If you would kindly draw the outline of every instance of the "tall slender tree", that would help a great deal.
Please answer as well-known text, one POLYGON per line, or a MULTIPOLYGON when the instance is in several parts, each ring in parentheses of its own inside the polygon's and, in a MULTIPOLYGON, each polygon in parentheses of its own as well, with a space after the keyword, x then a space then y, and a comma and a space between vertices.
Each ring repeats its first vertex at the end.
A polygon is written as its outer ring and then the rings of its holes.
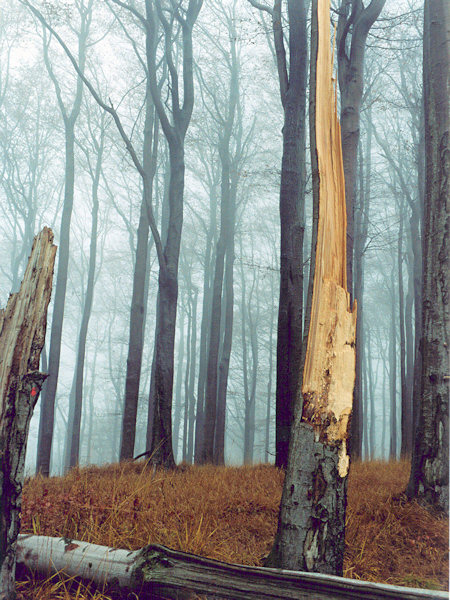
POLYGON ((449 509, 449 474, 448 470, 449 448, 448 429, 449 373, 449 285, 450 281, 449 244, 450 214, 448 208, 448 199, 450 195, 450 112, 448 92, 450 88, 450 7, 445 0, 425 0, 424 8, 423 63, 423 74, 425 121, 425 159, 426 169, 423 236, 423 294, 422 311, 423 323, 421 343, 422 356, 421 401, 414 443, 410 481, 407 490, 409 497, 424 500, 447 513, 449 509))
MULTIPOLYGON (((221 169, 221 196, 220 229, 217 244, 213 285, 212 289, 211 322, 209 329, 209 340, 205 400, 202 462, 214 462, 214 442, 215 438, 219 380, 220 336, 225 264, 225 259, 227 255, 228 273, 228 279, 231 275, 231 289, 227 289, 228 302, 232 302, 232 273, 234 258, 235 190, 232 186, 231 171, 233 161, 231 146, 238 103, 239 89, 239 54, 237 48, 237 37, 234 25, 233 11, 221 11, 230 35, 230 57, 225 49, 221 47, 221 52, 229 66, 229 77, 228 100, 224 110, 214 116, 219 126, 219 138, 218 147, 221 169)), ((223 436, 219 446, 223 447, 223 436)), ((218 103, 216 98, 215 104, 217 108, 218 103)), ((233 323, 227 323, 231 328, 233 323)), ((226 390, 226 377, 224 386, 226 390)))
POLYGON ((102 112, 100 117, 99 132, 94 132, 91 120, 88 116, 88 122, 92 140, 92 148, 95 153, 95 161, 93 165, 89 150, 85 148, 85 153, 89 172, 92 179, 92 205, 88 276, 81 323, 78 340, 77 356, 75 368, 75 387, 74 402, 69 408, 68 429, 67 433, 68 437, 68 455, 66 459, 66 468, 77 466, 79 460, 81 420, 83 401, 83 382, 85 374, 85 363, 88 328, 92 310, 96 271, 97 256, 99 200, 98 196, 105 141, 106 127, 106 113, 102 112))
POLYGON ((283 136, 283 148, 279 202, 281 233, 280 278, 277 347, 276 420, 276 466, 286 468, 287 464, 290 432, 296 399, 300 394, 301 383, 300 379, 301 367, 303 303, 303 249, 304 227, 306 103, 307 70, 308 66, 306 0, 287 0, 288 46, 286 51, 281 0, 274 0, 273 9, 255 0, 248 0, 252 5, 271 14, 273 34, 279 80, 281 100, 284 113, 283 136))
MULTIPOLYGON (((365 7, 362 0, 340 0, 336 39, 338 66, 338 77, 341 105, 340 113, 342 148, 345 179, 345 188, 347 219, 347 286, 352 298, 354 298, 353 268, 354 260, 354 214, 356 202, 357 182, 357 161, 360 131, 360 117, 364 86, 364 61, 367 37, 372 26, 381 12, 386 0, 373 0, 365 7)), ((359 386, 356 384, 353 404, 351 446, 352 456, 361 457, 362 427, 360 400, 358 394, 359 386)), ((357 356, 358 371, 356 376, 358 382, 361 378, 361 359, 357 356)), ((357 354, 359 352, 357 340, 357 354)))
MULTIPOLYGON (((63 322, 68 273, 70 236, 70 229, 74 198, 75 172, 75 125, 79 115, 81 107, 83 88, 82 80, 77 76, 75 94, 70 108, 63 98, 60 82, 54 72, 49 54, 49 48, 50 40, 44 28, 44 56, 46 67, 53 84, 64 124, 65 138, 65 186, 63 210, 61 220, 60 231, 59 254, 51 330, 48 368, 49 374, 41 400, 38 445, 36 470, 45 476, 49 476, 54 422, 55 405, 59 371, 63 322)), ((81 73, 85 69, 87 45, 92 16, 93 0, 77 0, 76 7, 80 21, 77 33, 78 43, 78 63, 81 73)))

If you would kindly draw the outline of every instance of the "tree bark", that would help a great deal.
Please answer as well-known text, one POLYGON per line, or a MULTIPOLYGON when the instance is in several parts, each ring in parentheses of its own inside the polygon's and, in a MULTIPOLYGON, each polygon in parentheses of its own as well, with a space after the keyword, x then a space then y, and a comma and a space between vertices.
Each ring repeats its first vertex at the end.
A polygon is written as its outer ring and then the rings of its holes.
POLYGON ((213 271, 212 264, 213 260, 212 256, 214 234, 216 227, 216 200, 214 192, 214 181, 210 191, 210 218, 205 250, 205 262, 203 276, 203 286, 202 317, 200 335, 200 343, 199 372, 197 390, 197 401, 194 458, 195 465, 202 462, 202 456, 204 425, 204 405, 206 384, 207 366, 207 352, 211 321, 211 300, 213 271))
POLYGON ((1 507, 0 530, 0 600, 15 600, 16 542, 20 526, 20 516, 25 458, 29 426, 33 411, 46 375, 38 371, 41 351, 45 340, 47 311, 52 289, 52 282, 56 248, 53 244, 53 234, 50 229, 44 228, 40 234, 35 237, 30 257, 19 292, 10 296, 6 308, 0 311, 0 354, 2 358, 0 365, 0 491, 1 507))
POLYGON ((270 461, 270 432, 272 392, 272 381, 273 359, 273 341, 274 319, 274 309, 273 311, 274 301, 273 278, 271 278, 271 299, 270 318, 269 341, 269 365, 267 389, 266 411, 265 428, 265 460, 268 464, 270 461))
POLYGON ((409 496, 427 502, 447 513, 449 508, 448 438, 449 358, 449 280, 450 276, 449 249, 450 216, 447 205, 450 194, 450 181, 448 175, 450 168, 450 113, 448 95, 450 80, 450 7, 445 0, 424 1, 424 43, 423 74, 425 117, 425 151, 426 168, 423 243, 423 284, 421 349, 422 353, 421 400, 415 436, 410 480, 407 491, 409 496))
POLYGON ((182 389, 184 350, 184 311, 181 311, 181 314, 178 320, 179 337, 178 350, 178 360, 177 373, 175 397, 175 404, 173 428, 173 445, 174 459, 177 460, 179 441, 179 437, 181 417, 181 389, 182 389))
POLYGON ((128 593, 132 596, 139 595, 140 600, 186 600, 196 594, 233 600, 442 600, 448 598, 448 593, 421 589, 415 589, 315 574, 230 564, 174 550, 158 545, 150 545, 135 551, 116 549, 80 541, 40 536, 19 536, 18 563, 46 575, 63 572, 68 577, 80 577, 93 581, 102 588, 109 585, 123 597, 128 593))
POLYGON ((68 467, 74 467, 79 463, 81 418, 83 399, 83 380, 85 373, 85 365, 86 345, 89 322, 91 315, 94 293, 96 266, 97 255, 98 217, 99 204, 98 193, 103 155, 105 130, 104 125, 104 112, 103 116, 99 143, 95 143, 96 157, 95 170, 90 174, 93 178, 92 185, 92 217, 90 247, 88 273, 88 277, 77 351, 74 407, 73 422, 68 424, 68 433, 70 450, 68 467))
POLYGON ((304 0, 288 0, 289 38, 289 77, 287 73, 285 51, 281 32, 281 0, 274 0, 273 25, 279 72, 281 98, 284 111, 283 138, 283 148, 279 202, 281 243, 280 260, 280 286, 278 319, 276 405, 276 466, 287 468, 290 433, 296 400, 300 394, 300 379, 302 340, 303 296, 303 246, 304 224, 306 102, 307 66, 307 47, 306 6, 304 0))
MULTIPOLYGON (((338 66, 338 76, 341 104, 341 134, 345 184, 346 209, 347 217, 347 284, 351 299, 356 298, 353 277, 354 251, 354 216, 356 200, 357 182, 357 157, 360 133, 360 116, 364 85, 364 60, 366 40, 370 29, 382 10, 386 0, 372 0, 364 9, 364 4, 359 0, 341 0, 340 4, 336 38, 338 66)), ((360 456, 361 442, 361 410, 358 384, 355 388, 356 394, 353 403, 353 413, 351 439, 351 448, 352 456, 356 457, 360 456)), ((359 360, 356 378, 360 378, 359 360)), ((358 327, 362 325, 362 319, 358 319, 358 327)))
POLYGON ((198 291, 197 287, 194 286, 191 301, 191 320, 192 318, 191 335, 190 362, 189 382, 188 393, 188 424, 187 447, 187 463, 193 464, 194 442, 195 403, 195 398, 194 391, 195 387, 196 369, 197 343, 197 311, 198 291))
MULTIPOLYGON (((221 213, 219 239, 217 245, 214 281, 212 291, 212 301, 205 400, 203 444, 203 462, 213 462, 215 453, 215 433, 219 432, 217 454, 218 460, 223 460, 226 393, 228 374, 227 358, 225 354, 221 372, 222 381, 219 382, 220 329, 222 314, 222 290, 227 282, 224 282, 225 256, 227 254, 227 272, 225 276, 231 284, 231 289, 226 289, 227 302, 232 302, 226 309, 229 324, 232 328, 232 313, 230 318, 229 310, 232 309, 233 295, 232 290, 233 282, 235 201, 236 187, 231 180, 232 157, 231 152, 231 143, 237 110, 239 91, 239 66, 236 48, 236 33, 230 19, 229 23, 230 35, 230 75, 228 104, 225 117, 220 117, 224 127, 219 133, 219 153, 221 168, 221 213), (220 405, 221 416, 220 429, 217 429, 217 410, 220 405), (219 401, 219 383, 223 392, 219 401)), ((230 333, 225 330, 226 344, 231 349, 230 333)))
POLYGON ((389 456, 392 461, 397 459, 397 383, 397 355, 396 332, 396 299, 394 279, 394 274, 391 270, 390 282, 391 286, 391 312, 389 340, 389 379, 390 401, 390 437, 389 456))
POLYGON ((187 460, 187 438, 188 426, 189 404, 189 397, 190 375, 192 356, 191 351, 192 341, 192 308, 191 299, 189 298, 187 302, 187 309, 186 311, 188 320, 188 324, 186 342, 186 361, 184 381, 184 405, 183 430, 182 453, 182 459, 185 463, 187 460))
MULTIPOLYGON (((363 376, 362 371, 364 360, 365 335, 364 308, 364 255, 368 232, 370 204, 371 152, 372 129, 371 116, 371 108, 369 108, 365 157, 360 143, 359 162, 359 177, 358 202, 355 221, 354 266, 354 296, 358 301, 358 315, 356 337, 356 351, 355 384, 352 413, 350 452, 353 458, 361 458, 363 425, 367 420, 368 415, 363 412, 363 376)), ((367 407, 367 397, 365 401, 367 407)))
POLYGON ((372 0, 365 9, 361 0, 341 0, 337 29, 337 39, 338 77, 341 102, 341 131, 347 213, 347 286, 353 299, 353 290, 354 209, 355 205, 357 174, 357 158, 360 130, 360 115, 364 84, 364 61, 366 40, 371 27, 381 12, 386 0, 372 0))
POLYGON ((154 5, 150 0, 146 0, 146 12, 147 42, 151 47, 151 59, 147 60, 151 94, 161 125, 169 146, 170 179, 169 186, 169 213, 167 235, 164 245, 158 246, 159 272, 159 308, 157 318, 149 404, 153 411, 152 443, 148 451, 154 464, 170 468, 175 465, 172 447, 172 434, 171 419, 174 363, 174 344, 178 289, 178 267, 183 219, 184 176, 185 172, 184 149, 184 140, 191 118, 194 100, 192 30, 202 5, 202 0, 189 0, 186 10, 182 12, 179 6, 172 6, 174 20, 169 23, 165 16, 159 0, 154 5), (156 81, 156 46, 155 42, 156 24, 155 8, 164 31, 165 54, 171 79, 171 89, 173 126, 169 121, 156 81), (180 107, 178 76, 172 55, 174 40, 173 21, 180 23, 182 38, 183 103, 180 107))
MULTIPOLYGON (((346 226, 345 193, 339 122, 336 115, 335 94, 332 84, 332 67, 329 37, 329 2, 312 2, 312 36, 318 31, 318 46, 316 67, 315 132, 319 174, 319 217, 313 297, 307 349, 303 378, 303 404, 297 401, 294 426, 292 430, 288 464, 282 494, 276 538, 266 564, 283 568, 341 574, 343 569, 346 490, 349 461, 347 442, 355 373, 356 305, 350 310, 350 296, 346 289, 346 226)), ((316 37, 312 37, 312 56, 316 55, 316 37)))
MULTIPOLYGON (((49 476, 54 423, 54 415, 60 360, 62 333, 69 260, 70 228, 74 196, 75 168, 75 124, 79 115, 81 106, 83 86, 81 79, 77 78, 76 92, 70 114, 62 101, 60 88, 49 61, 47 46, 44 42, 44 53, 47 70, 53 82, 64 123, 65 139, 65 178, 64 199, 60 230, 60 242, 56 284, 54 298, 49 353, 49 375, 46 383, 40 411, 36 471, 44 476, 49 476)), ((81 27, 78 37, 78 60, 80 71, 84 72, 86 56, 86 49, 91 19, 92 0, 89 0, 87 11, 80 11, 81 19, 81 27)))
POLYGON ((404 214, 403 199, 400 199, 399 230, 397 245, 397 261, 399 289, 399 319, 400 341, 400 373, 401 395, 401 441, 400 454, 401 458, 408 458, 408 436, 412 426, 411 419, 411 412, 408 400, 406 361, 407 356, 406 351, 405 320, 405 299, 403 277, 403 243, 404 221, 404 214))
POLYGON ((120 460, 132 458, 134 452, 139 394, 145 329, 145 319, 148 297, 148 282, 149 227, 148 206, 152 203, 153 189, 153 181, 156 169, 156 164, 159 138, 157 134, 155 110, 151 98, 149 85, 147 82, 147 99, 146 97, 142 164, 146 176, 143 182, 143 187, 137 236, 133 278, 132 296, 130 310, 129 337, 121 436, 120 460))

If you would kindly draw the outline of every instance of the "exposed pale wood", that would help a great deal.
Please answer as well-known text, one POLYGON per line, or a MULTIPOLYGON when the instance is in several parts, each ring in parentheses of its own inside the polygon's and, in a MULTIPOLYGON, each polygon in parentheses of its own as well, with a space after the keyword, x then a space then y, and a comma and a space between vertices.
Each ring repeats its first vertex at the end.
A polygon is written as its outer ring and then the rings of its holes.
POLYGON ((346 218, 345 191, 339 123, 336 114, 336 98, 333 86, 330 40, 330 0, 312 0, 311 55, 316 67, 312 68, 311 81, 315 80, 310 107, 313 111, 312 146, 315 151, 312 157, 313 167, 317 158, 313 187, 314 204, 318 206, 318 218, 315 262, 309 331, 302 386, 303 402, 297 402, 294 423, 291 430, 288 463, 284 482, 276 537, 271 551, 265 562, 266 566, 284 568, 339 576, 343 574, 346 495, 349 460, 347 449, 347 441, 355 375, 356 306, 350 310, 350 298, 346 288, 346 218))
POLYGON ((52 244, 53 234, 50 229, 44 228, 40 235, 35 237, 30 257, 19 292, 10 296, 6 308, 0 311, 0 495, 1 504, 0 535, 0 600, 14 598, 15 561, 15 544, 19 530, 19 520, 27 438, 30 420, 42 385, 46 376, 38 371, 40 355, 45 339, 47 308, 50 300, 56 247, 52 244))
POLYGON ((336 110, 336 95, 333 84, 331 51, 329 39, 329 0, 319 0, 318 5, 318 22, 319 38, 316 87, 316 141, 319 169, 319 218, 312 309, 302 388, 304 398, 303 421, 311 424, 321 442, 339 448, 339 475, 344 478, 348 470, 348 458, 346 445, 348 424, 351 413, 355 368, 356 303, 351 310, 346 278, 346 218, 345 187, 339 122, 336 110))
POLYGON ((193 594, 212 594, 216 597, 237 600, 336 600, 342 599, 375 600, 387 599, 404 600, 448 599, 448 593, 422 590, 351 580, 332 576, 229 564, 173 550, 157 545, 151 545, 137 551, 120 550, 83 542, 42 536, 30 536, 20 535, 18 543, 18 563, 45 573, 63 572, 69 576, 80 576, 95 581, 98 585, 113 584, 124 591, 132 590, 139 594, 140 599, 150 598, 155 600, 159 598, 172 599, 188 598, 193 594))

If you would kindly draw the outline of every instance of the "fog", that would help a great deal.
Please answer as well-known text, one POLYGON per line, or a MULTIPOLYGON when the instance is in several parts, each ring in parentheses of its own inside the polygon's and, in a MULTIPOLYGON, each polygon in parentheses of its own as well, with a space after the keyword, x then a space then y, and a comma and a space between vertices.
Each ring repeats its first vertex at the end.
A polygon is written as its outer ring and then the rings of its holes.
MULTIPOLYGON (((69 0, 65 3, 33 0, 46 27, 26 1, 4 0, 0 16, 0 306, 19 288, 34 237, 45 225, 53 228, 58 253, 41 370, 51 373, 34 413, 29 436, 26 464, 27 474, 35 473, 42 401, 55 389, 54 428, 46 412, 40 428, 52 431, 50 473, 61 474, 69 464, 104 464, 140 454, 151 449, 159 398, 171 390, 170 363, 173 367, 172 445, 176 462, 196 460, 197 430, 204 426, 208 393, 216 394, 215 452, 218 447, 222 409, 225 464, 274 462, 277 365, 277 330, 280 281, 280 188, 284 116, 269 14, 246 0, 183 1, 176 10, 170 1, 69 0), (60 42, 64 42, 86 80, 83 84, 60 42), (164 326, 174 324, 174 353, 164 326), (79 448, 73 441, 79 408, 79 448), (63 328, 58 355, 58 318, 63 328), (192 35, 192 70, 188 67, 192 35)), ((420 284, 420 238, 423 188, 422 3, 388 1, 367 37, 354 210, 354 288, 361 328, 360 405, 363 459, 399 457, 402 449, 402 420, 412 421, 415 340, 420 284)), ((304 188, 299 194, 299 212, 303 236, 303 299, 306 306, 312 231, 312 184, 308 131, 305 140, 304 188)), ((287 15, 283 12, 282 27, 288 44, 287 15)))

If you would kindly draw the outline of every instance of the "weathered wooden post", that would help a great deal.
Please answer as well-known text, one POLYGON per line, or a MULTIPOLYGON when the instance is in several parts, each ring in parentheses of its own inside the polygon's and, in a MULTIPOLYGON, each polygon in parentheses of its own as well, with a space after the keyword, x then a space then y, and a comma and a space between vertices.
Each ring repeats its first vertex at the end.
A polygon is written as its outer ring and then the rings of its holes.
POLYGON ((56 250, 53 244, 53 232, 48 228, 44 228, 40 234, 35 237, 30 257, 19 292, 11 295, 5 309, 0 310, 0 600, 11 600, 15 598, 16 541, 19 532, 21 499, 27 438, 31 417, 46 375, 39 372, 39 361, 45 338, 47 310, 51 295, 53 272, 56 250))

